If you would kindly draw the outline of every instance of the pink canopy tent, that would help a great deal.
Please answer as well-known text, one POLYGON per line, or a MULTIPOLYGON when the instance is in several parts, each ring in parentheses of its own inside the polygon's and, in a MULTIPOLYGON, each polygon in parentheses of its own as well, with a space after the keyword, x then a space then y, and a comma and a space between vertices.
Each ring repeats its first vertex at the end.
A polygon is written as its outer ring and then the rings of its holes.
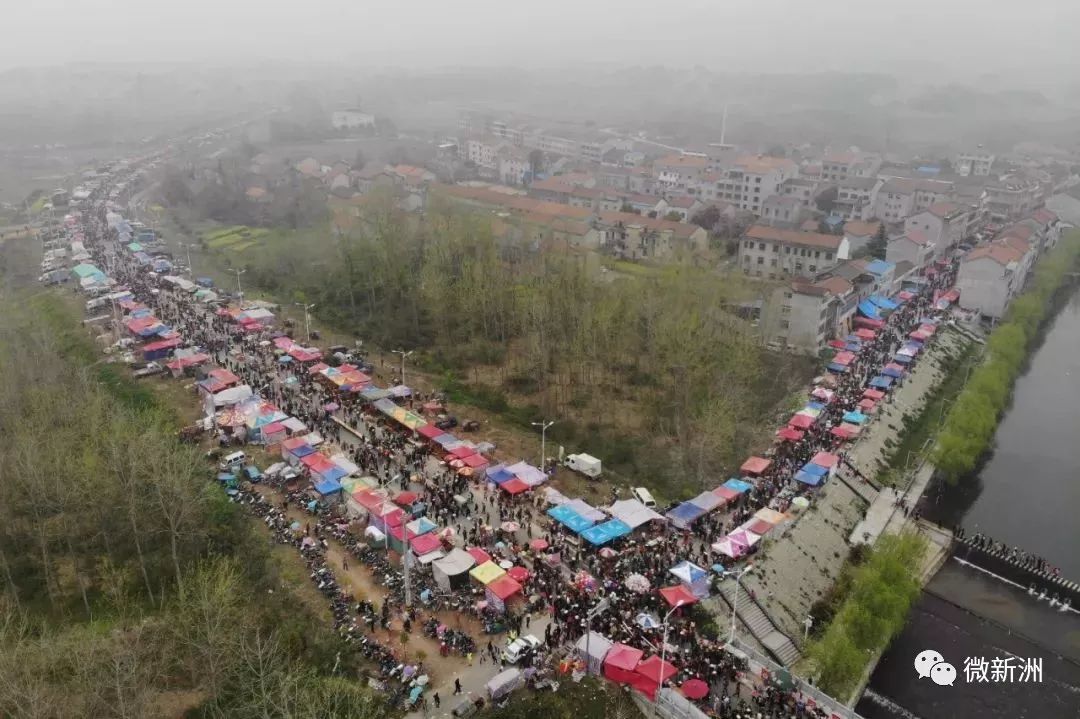
POLYGON ((785 441, 797 441, 802 439, 805 434, 801 431, 789 426, 790 427, 785 427, 777 431, 776 436, 785 441))
POLYGON ((686 606, 696 603, 698 600, 692 592, 683 585, 680 584, 675 586, 660 588, 659 593, 672 608, 678 605, 686 606))
POLYGON ((756 456, 752 456, 743 463, 740 469, 744 473, 752 475, 759 475, 765 472, 772 464, 771 460, 756 456))
POLYGON ((838 464, 840 460, 838 455, 822 451, 815 454, 811 460, 811 463, 830 469, 838 464))
POLYGON ((885 393, 879 389, 868 388, 862 393, 862 397, 876 401, 882 400, 885 396, 885 393))
POLYGON ((814 418, 806 415, 796 414, 789 419, 788 425, 791 427, 804 430, 809 428, 814 425, 815 420, 814 418))
POLYGON ((718 496, 726 502, 739 498, 739 492, 736 491, 728 487, 721 485, 714 489, 712 492, 718 496))

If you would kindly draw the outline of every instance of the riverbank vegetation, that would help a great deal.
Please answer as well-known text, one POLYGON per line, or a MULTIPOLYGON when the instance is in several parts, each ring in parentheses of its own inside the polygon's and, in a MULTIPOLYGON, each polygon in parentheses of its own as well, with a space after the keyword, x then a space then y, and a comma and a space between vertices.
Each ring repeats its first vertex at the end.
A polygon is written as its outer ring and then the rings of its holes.
POLYGON ((1039 260, 1026 290, 1012 302, 1004 321, 988 336, 986 359, 975 371, 949 411, 932 456, 936 468, 951 485, 972 472, 991 447, 998 422, 1009 401, 1014 383, 1023 371, 1030 351, 1045 323, 1053 314, 1055 306, 1054 298, 1080 264, 1080 233, 1074 232, 1063 238, 1055 248, 1039 260))
POLYGON ((0 464, 4 469, 0 503, 0 717, 87 717, 378 717, 384 714, 378 699, 357 680, 358 668, 346 652, 331 628, 308 613, 295 588, 285 582, 258 529, 210 478, 200 451, 177 443, 173 415, 149 391, 106 363, 61 296, 50 291, 27 298, 6 294, 0 301, 0 464))
MULTIPOLYGON (((603 269, 596 254, 566 248, 542 246, 508 218, 499 219, 433 198, 423 217, 398 211, 391 198, 376 194, 336 212, 332 223, 320 232, 310 228, 290 234, 276 229, 258 238, 258 246, 239 252, 219 251, 216 259, 247 270, 243 285, 262 289, 283 304, 314 303, 317 317, 338 331, 364 340, 366 347, 417 349, 409 363, 423 371, 424 383, 449 392, 451 399, 485 410, 517 428, 532 431, 532 421, 558 418, 547 439, 601 457, 614 476, 647 477, 665 498, 694 493, 728 476, 774 425, 780 403, 813 375, 814 359, 764 351, 752 325, 741 316, 740 306, 759 297, 763 289, 741 277, 685 262, 638 272, 603 269)), ((221 238, 207 234, 203 244, 210 247, 221 238)))
POLYGON ((816 679, 817 685, 832 696, 843 698, 851 695, 865 671, 868 657, 880 653, 903 628, 908 612, 920 593, 919 568, 926 549, 926 541, 915 534, 883 535, 868 553, 859 553, 859 561, 846 570, 849 576, 844 583, 843 598, 830 623, 818 639, 811 643, 806 653, 810 672, 816 679))

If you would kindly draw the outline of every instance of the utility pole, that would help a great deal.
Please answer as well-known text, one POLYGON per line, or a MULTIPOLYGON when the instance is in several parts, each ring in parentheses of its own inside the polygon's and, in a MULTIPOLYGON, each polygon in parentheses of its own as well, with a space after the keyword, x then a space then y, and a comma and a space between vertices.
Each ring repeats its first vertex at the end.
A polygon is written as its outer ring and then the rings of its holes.
POLYGON ((309 345, 311 341, 310 322, 310 310, 316 306, 315 303, 307 304, 299 303, 295 303, 295 305, 304 309, 304 316, 306 340, 309 345))
POLYGON ((406 522, 402 524, 404 537, 403 558, 403 582, 405 598, 405 607, 412 607, 412 600, 410 574, 410 567, 409 556, 411 552, 409 541, 409 530, 406 522))
POLYGON ((191 243, 180 243, 182 247, 184 247, 186 251, 187 262, 188 270, 189 277, 193 278, 194 274, 191 259, 190 251, 191 243))
POLYGON ((554 424, 555 420, 550 421, 534 422, 530 424, 541 428, 542 438, 542 453, 540 467, 542 471, 545 471, 546 463, 546 430, 554 424))
POLYGON ((400 384, 405 386, 405 359, 415 352, 413 351, 415 350, 405 351, 401 349, 392 350, 392 353, 397 354, 401 356, 401 378, 400 384))
POLYGON ((744 575, 752 571, 754 565, 747 565, 741 572, 735 573, 731 573, 736 575, 735 582, 735 590, 732 602, 732 610, 730 634, 728 644, 733 645, 735 640, 736 628, 737 606, 740 589, 740 581, 744 575))
POLYGON ((237 279, 237 288, 238 298, 241 306, 243 302, 243 294, 241 285, 240 276, 247 271, 244 269, 236 269, 232 271, 235 272, 237 279))

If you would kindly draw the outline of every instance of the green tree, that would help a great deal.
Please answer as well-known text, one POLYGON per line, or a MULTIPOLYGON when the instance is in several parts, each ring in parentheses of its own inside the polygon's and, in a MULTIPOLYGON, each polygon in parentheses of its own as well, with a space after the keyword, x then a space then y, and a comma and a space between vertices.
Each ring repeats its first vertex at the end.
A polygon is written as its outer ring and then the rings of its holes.
POLYGON ((867 243, 867 252, 869 256, 883 260, 886 258, 888 243, 887 231, 884 222, 880 222, 874 237, 867 243))

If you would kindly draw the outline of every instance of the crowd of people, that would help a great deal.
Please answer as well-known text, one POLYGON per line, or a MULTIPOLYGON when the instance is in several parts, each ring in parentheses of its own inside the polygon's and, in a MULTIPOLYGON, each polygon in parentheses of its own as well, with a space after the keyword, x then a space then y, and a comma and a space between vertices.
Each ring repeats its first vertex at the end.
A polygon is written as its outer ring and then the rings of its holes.
MULTIPOLYGON (((160 287, 139 264, 108 243, 106 225, 95 217, 89 233, 105 251, 109 273, 194 346, 198 346, 260 394, 346 452, 363 473, 388 486, 420 493, 434 522, 453 529, 461 543, 528 567, 525 596, 538 596, 552 619, 544 631, 545 646, 553 653, 593 629, 612 640, 660 654, 664 631, 659 620, 671 610, 656 590, 674 582, 669 569, 685 559, 707 569, 722 561, 731 569, 732 560, 715 556, 710 544, 764 507, 785 511, 796 496, 814 491, 794 480, 797 470, 820 451, 837 453, 844 468, 845 441, 831 431, 846 413, 857 409, 866 386, 923 318, 935 315, 931 293, 951 284, 951 269, 943 270, 912 299, 893 312, 872 339, 862 342, 853 362, 830 384, 831 400, 824 403, 819 417, 797 440, 779 442, 768 454, 771 463, 739 499, 701 518, 688 532, 673 531, 665 522, 652 522, 600 552, 545 515, 546 502, 540 490, 513 496, 488 486, 481 478, 461 475, 446 464, 436 444, 419 441, 380 414, 366 410, 353 396, 343 397, 300 365, 280 362, 266 334, 245 334, 227 317, 195 302, 191 296, 160 287), (589 620, 588 615, 601 599, 608 600, 608 609, 589 620), (536 549, 532 539, 542 539, 546 548, 536 549), (630 577, 642 578, 634 588, 628 585, 630 577)), ((699 678, 710 685, 710 697, 701 705, 719 716, 813 717, 827 715, 797 692, 761 676, 748 683, 746 661, 731 652, 709 614, 690 605, 675 609, 668 627, 666 655, 678 671, 671 684, 699 678)), ((511 610, 507 625, 518 631, 527 629, 531 614, 520 607, 511 610)), ((318 516, 315 535, 324 536, 340 526, 338 517, 318 516)))

